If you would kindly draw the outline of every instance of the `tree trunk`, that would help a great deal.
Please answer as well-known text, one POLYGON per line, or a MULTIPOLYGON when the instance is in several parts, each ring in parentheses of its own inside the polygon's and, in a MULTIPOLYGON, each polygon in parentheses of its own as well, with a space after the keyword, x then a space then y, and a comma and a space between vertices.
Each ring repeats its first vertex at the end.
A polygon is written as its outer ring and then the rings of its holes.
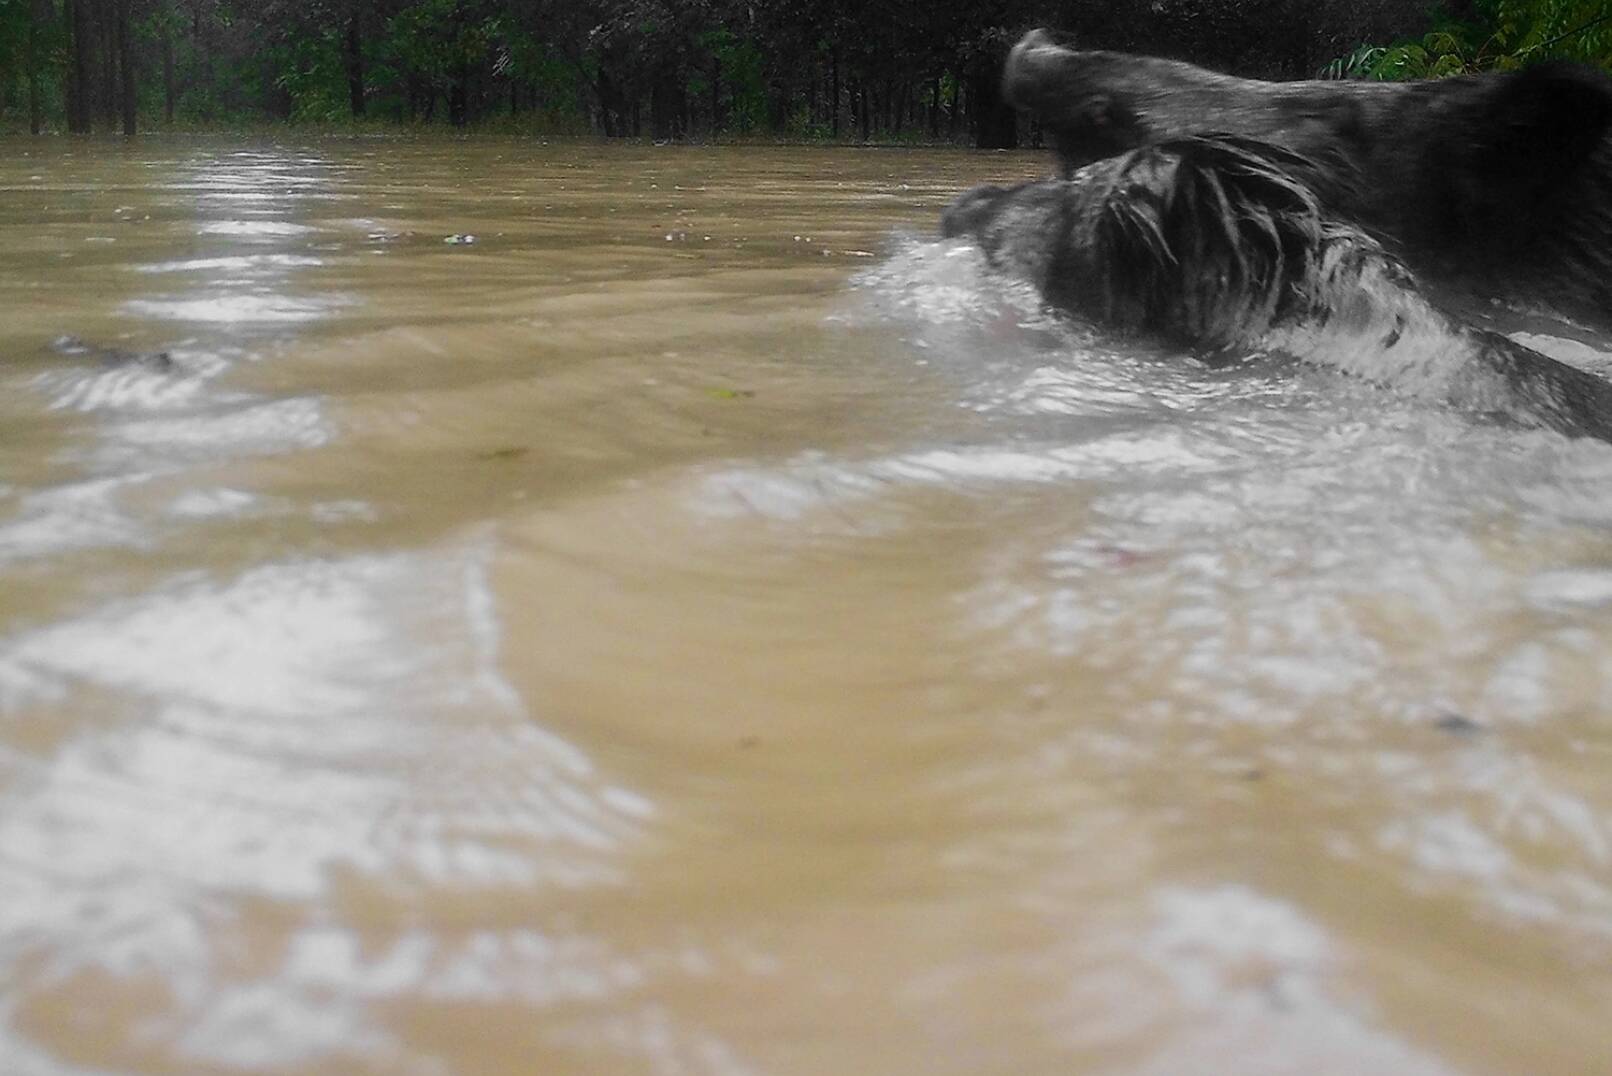
POLYGON ((118 59, 121 81, 120 87, 122 131, 125 136, 132 136, 136 133, 137 105, 135 72, 130 25, 130 0, 116 0, 116 28, 118 59))
POLYGON ((161 44, 164 86, 164 121, 166 126, 172 126, 176 107, 176 95, 175 63, 172 33, 172 29, 165 19, 161 26, 161 44))
POLYGON ((719 57, 713 56, 710 91, 711 134, 714 139, 721 127, 720 103, 721 81, 721 63, 719 57))
POLYGON ((948 136, 951 141, 956 140, 961 114, 961 98, 963 82, 960 71, 953 73, 953 78, 950 114, 948 118, 948 136))
POLYGON ((970 99, 976 126, 976 147, 982 149, 1011 149, 1017 147, 1017 111, 1001 97, 1000 91, 1002 60, 982 62, 976 66, 970 88, 970 99))
POLYGON ((105 126, 110 130, 116 128, 119 122, 118 95, 118 52, 116 42, 118 0, 106 0, 106 6, 100 9, 101 18, 97 22, 97 42, 101 64, 99 94, 99 107, 105 126))
POLYGON ((362 118, 366 112, 365 76, 362 49, 361 5, 354 3, 347 20, 344 52, 351 113, 354 118, 362 118))
MULTIPOLYGON (((216 71, 212 57, 212 52, 203 40, 201 24, 201 0, 193 0, 192 42, 193 54, 200 59, 201 65, 200 80, 207 90, 206 100, 211 101, 217 98, 216 71)), ((210 119, 214 110, 210 104, 207 111, 210 119)))
POLYGON ((83 82, 81 72, 80 42, 81 38, 77 0, 64 0, 63 15, 67 53, 64 74, 64 94, 67 118, 67 128, 70 133, 83 133, 85 129, 83 106, 83 82))
POLYGON ((448 108, 450 124, 457 128, 465 128, 469 119, 469 72, 468 65, 461 65, 449 90, 448 108))
POLYGON ((775 78, 768 81, 765 93, 766 122, 769 131, 779 135, 787 133, 790 110, 790 96, 791 88, 781 79, 775 78))
POLYGON ((97 29, 91 6, 92 0, 74 0, 74 53, 73 64, 78 104, 78 132, 89 133, 93 130, 96 108, 93 60, 98 46, 97 29))
POLYGON ((36 63, 31 61, 28 79, 28 102, 30 133, 36 136, 42 133, 42 111, 40 77, 36 63))
POLYGON ((43 116, 41 80, 42 74, 41 69, 44 57, 44 31, 48 20, 53 14, 44 0, 34 0, 31 6, 26 42, 27 91, 30 129, 31 134, 37 136, 42 132, 43 116))
POLYGON ((596 79, 596 94, 599 100, 599 121, 605 137, 616 137, 620 134, 619 121, 618 93, 605 65, 601 62, 596 79))
POLYGON ((840 71, 837 51, 831 53, 831 128, 832 136, 837 140, 840 134, 840 71))
POLYGON ((650 87, 650 114, 652 135, 658 142, 678 137, 678 90, 676 72, 670 61, 665 61, 652 76, 650 87))
MULTIPOLYGON (((277 83, 274 61, 268 54, 263 54, 258 62, 259 86, 261 91, 260 108, 268 115, 282 119, 289 119, 294 107, 294 101, 289 91, 277 83)), ((226 101, 225 108, 230 107, 226 101)))

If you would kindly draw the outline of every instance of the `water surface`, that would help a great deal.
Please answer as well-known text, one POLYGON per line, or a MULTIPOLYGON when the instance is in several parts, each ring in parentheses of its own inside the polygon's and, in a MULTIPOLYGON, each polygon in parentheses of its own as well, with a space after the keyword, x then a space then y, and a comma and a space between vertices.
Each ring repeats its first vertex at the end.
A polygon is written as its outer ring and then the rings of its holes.
MULTIPOLYGON (((1039 157, 954 152, 383 141, 247 147, 151 139, 132 144, 12 142, 0 156, 0 1066, 21 1076, 91 1073, 1365 1073, 1599 1072, 1612 1063, 1612 447, 1484 421, 1390 386, 1270 358, 1229 370, 1109 340, 1051 316, 967 248, 924 239, 956 190, 1043 171, 1039 157)), ((1591 367, 1612 363, 1612 342, 1521 322, 1529 342, 1591 367)))

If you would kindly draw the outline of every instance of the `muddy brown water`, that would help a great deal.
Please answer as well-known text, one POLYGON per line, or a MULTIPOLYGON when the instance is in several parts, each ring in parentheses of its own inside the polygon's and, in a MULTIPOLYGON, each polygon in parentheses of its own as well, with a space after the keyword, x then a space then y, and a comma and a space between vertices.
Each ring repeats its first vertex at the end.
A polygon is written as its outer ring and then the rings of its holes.
MULTIPOLYGON (((10 142, 0 157, 0 1068, 18 1076, 100 1073, 526 1074, 1581 1073, 1612 1071, 1612 447, 1499 426, 1328 372, 1263 363, 1230 372, 1104 341, 1046 314, 966 249, 923 239, 960 187, 1040 172, 1038 157, 923 151, 366 141, 244 146, 152 139, 133 144, 10 142)), ((1529 340, 1590 365, 1612 363, 1608 342, 1532 329, 1529 340)))

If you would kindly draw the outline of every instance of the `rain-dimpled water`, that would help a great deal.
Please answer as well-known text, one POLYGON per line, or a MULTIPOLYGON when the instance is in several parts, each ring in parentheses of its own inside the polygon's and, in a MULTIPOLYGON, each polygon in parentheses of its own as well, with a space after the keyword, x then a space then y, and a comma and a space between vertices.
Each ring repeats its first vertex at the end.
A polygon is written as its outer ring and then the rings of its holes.
MULTIPOLYGON (((1225 366, 1063 318, 965 244, 933 239, 940 210, 963 188, 1046 173, 1039 154, 395 139, 229 144, 156 137, 129 142, 10 141, 0 158, 0 1070, 8 1074, 1098 1074, 1593 1073, 1612 1067, 1612 448, 1463 409, 1373 361, 1371 333, 1268 348, 1225 366)), ((1612 341, 1531 312, 1499 311, 1515 339, 1591 370, 1612 368, 1612 341)))

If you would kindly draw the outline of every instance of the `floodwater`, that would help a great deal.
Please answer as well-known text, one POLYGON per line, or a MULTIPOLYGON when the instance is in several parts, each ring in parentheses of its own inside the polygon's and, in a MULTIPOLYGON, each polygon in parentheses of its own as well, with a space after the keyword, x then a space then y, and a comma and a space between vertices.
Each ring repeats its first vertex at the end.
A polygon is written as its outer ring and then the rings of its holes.
MULTIPOLYGON (((134 143, 12 142, 0 156, 0 1070, 11 1076, 107 1073, 532 1074, 1133 1074, 1583 1073, 1612 1071, 1612 446, 1499 424, 1327 369, 1266 359, 1232 370, 1102 340, 987 272, 974 250, 924 239, 957 189, 1040 172, 1040 158, 959 152, 348 141, 248 148, 150 138, 134 143)), ((1520 322, 1528 341, 1590 366, 1612 364, 1610 342, 1520 322)))

